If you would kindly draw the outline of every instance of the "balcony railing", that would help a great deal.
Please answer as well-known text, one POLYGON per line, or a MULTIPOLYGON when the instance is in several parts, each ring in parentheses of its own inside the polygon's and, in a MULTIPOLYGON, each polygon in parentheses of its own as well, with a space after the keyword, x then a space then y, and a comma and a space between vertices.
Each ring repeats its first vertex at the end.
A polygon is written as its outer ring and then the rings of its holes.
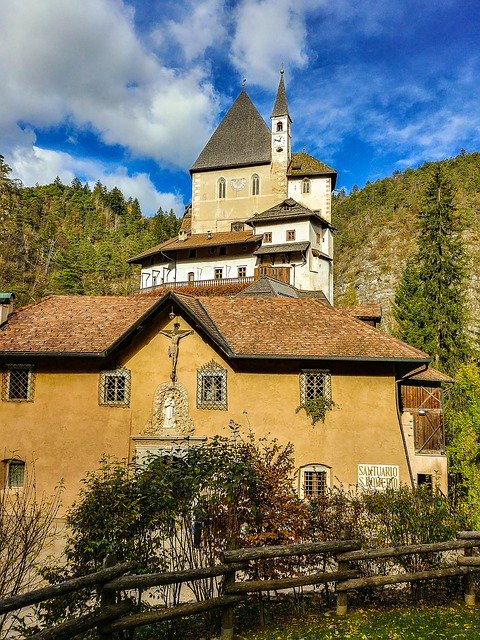
POLYGON ((202 280, 179 281, 163 283, 148 287, 144 287, 139 290, 144 293, 155 291, 176 289, 188 287, 213 287, 222 285, 251 284, 260 278, 259 275, 231 278, 225 278, 202 280))

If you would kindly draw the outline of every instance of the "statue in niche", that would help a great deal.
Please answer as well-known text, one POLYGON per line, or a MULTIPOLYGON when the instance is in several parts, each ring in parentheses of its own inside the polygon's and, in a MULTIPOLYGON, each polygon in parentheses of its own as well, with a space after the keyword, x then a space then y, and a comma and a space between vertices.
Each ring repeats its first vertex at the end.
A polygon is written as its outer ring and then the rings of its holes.
POLYGON ((187 390, 181 383, 169 381, 158 386, 155 392, 153 400, 152 414, 151 418, 146 425, 144 431, 145 435, 165 436, 188 435, 193 433, 194 429, 193 421, 189 414, 188 397, 187 390))
POLYGON ((172 364, 170 378, 174 384, 176 380, 176 369, 178 357, 179 347, 179 341, 184 337, 193 333, 193 330, 185 330, 181 331, 179 330, 180 324, 175 321, 173 330, 163 330, 158 332, 170 338, 171 342, 168 348, 168 354, 172 361, 172 364))

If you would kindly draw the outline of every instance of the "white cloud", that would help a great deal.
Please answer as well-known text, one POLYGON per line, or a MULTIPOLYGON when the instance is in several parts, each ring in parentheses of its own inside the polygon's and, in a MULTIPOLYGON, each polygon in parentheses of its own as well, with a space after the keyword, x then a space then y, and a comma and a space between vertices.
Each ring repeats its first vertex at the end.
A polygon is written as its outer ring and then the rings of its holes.
POLYGON ((188 0, 182 8, 182 21, 169 20, 156 26, 152 33, 152 40, 161 47, 166 46, 172 47, 172 39, 175 43, 175 46, 180 48, 186 61, 190 62, 204 55, 209 47, 218 47, 224 42, 227 32, 226 28, 227 18, 224 8, 224 0, 188 0))
POLYGON ((69 184, 77 176, 82 176, 83 181, 87 181, 93 187, 98 179, 110 190, 116 185, 122 192, 125 198, 138 198, 143 214, 148 215, 154 214, 160 206, 167 211, 172 208, 178 216, 183 215, 184 205, 182 197, 179 193, 162 193, 157 190, 147 174, 143 173, 128 175, 125 168, 117 166, 113 169, 100 162, 75 158, 66 153, 33 146, 29 149, 19 148, 15 150, 9 163, 12 169, 12 176, 19 179, 27 186, 51 183, 57 175, 64 184, 69 184))
POLYGON ((187 69, 181 72, 166 68, 155 56, 145 51, 134 30, 132 14, 120 0, 21 0, 3 0, 0 28, 0 80, 2 88, 2 109, 0 113, 0 135, 12 144, 20 142, 24 135, 16 123, 25 122, 34 127, 52 127, 69 118, 78 126, 92 127, 106 143, 126 146, 135 154, 149 156, 161 162, 186 167, 193 160, 198 149, 197 132, 211 129, 217 107, 215 95, 201 68, 187 69))
POLYGON ((278 71, 282 63, 290 69, 303 67, 307 64, 306 39, 307 33, 303 4, 292 0, 242 0, 238 5, 235 12, 235 33, 231 48, 231 59, 233 64, 247 79, 249 83, 271 88, 278 80, 278 71))

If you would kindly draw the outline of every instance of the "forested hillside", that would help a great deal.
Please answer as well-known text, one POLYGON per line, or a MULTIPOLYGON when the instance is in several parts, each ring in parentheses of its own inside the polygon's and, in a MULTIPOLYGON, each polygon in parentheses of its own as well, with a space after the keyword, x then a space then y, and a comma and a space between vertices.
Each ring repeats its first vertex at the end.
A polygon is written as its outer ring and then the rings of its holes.
MULTIPOLYGON (((343 192, 335 196, 333 206, 333 223, 338 230, 335 236, 334 276, 335 280, 335 304, 351 304, 367 302, 376 302, 383 305, 387 326, 391 323, 389 311, 397 284, 408 257, 415 249, 417 230, 417 216, 425 188, 435 163, 426 163, 417 169, 394 173, 392 177, 369 183, 361 190, 355 189, 347 197, 343 192)), ((453 185, 457 214, 466 218, 466 240, 469 257, 469 288, 468 293, 472 322, 478 329, 480 282, 480 153, 468 154, 463 152, 456 157, 438 163, 453 185)))
POLYGON ((9 168, 0 157, 0 290, 16 293, 16 307, 38 299, 48 293, 85 294, 125 294, 139 286, 138 268, 127 263, 128 258, 178 233, 180 222, 172 211, 167 214, 160 209, 154 217, 147 218, 142 215, 138 201, 134 199, 125 200, 121 190, 115 187, 110 191, 99 182, 91 189, 76 179, 67 187, 58 178, 51 184, 43 186, 25 187, 9 179, 9 168))

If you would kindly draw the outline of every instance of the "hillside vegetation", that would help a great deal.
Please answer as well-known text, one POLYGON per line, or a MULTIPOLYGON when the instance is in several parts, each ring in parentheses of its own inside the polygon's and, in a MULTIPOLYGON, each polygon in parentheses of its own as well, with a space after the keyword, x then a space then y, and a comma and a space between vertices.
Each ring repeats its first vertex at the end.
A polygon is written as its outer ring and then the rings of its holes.
POLYGON ((115 187, 110 191, 99 182, 91 189, 76 179, 67 187, 58 178, 50 185, 25 187, 9 179, 9 168, 0 157, 0 290, 16 293, 16 307, 37 300, 48 293, 98 295, 126 294, 139 286, 138 267, 127 264, 127 259, 156 244, 178 233, 180 222, 172 211, 167 214, 160 209, 152 218, 143 217, 137 199, 125 199, 120 189, 115 187))
POLYGON ((480 270, 479 252, 480 226, 480 153, 462 153, 456 157, 436 163, 427 163, 416 169, 395 172, 392 176, 366 185, 362 190, 355 189, 347 196, 341 192, 335 196, 333 206, 333 223, 338 230, 335 236, 334 278, 336 304, 351 304, 367 302, 375 302, 381 304, 384 311, 387 328, 391 323, 389 312, 397 284, 407 259, 414 252, 417 233, 417 217, 425 187, 436 164, 441 166, 454 187, 457 214, 464 217, 467 223, 466 240, 470 262, 469 267, 470 274, 468 295, 473 326, 478 327, 475 319, 479 316, 480 270))

